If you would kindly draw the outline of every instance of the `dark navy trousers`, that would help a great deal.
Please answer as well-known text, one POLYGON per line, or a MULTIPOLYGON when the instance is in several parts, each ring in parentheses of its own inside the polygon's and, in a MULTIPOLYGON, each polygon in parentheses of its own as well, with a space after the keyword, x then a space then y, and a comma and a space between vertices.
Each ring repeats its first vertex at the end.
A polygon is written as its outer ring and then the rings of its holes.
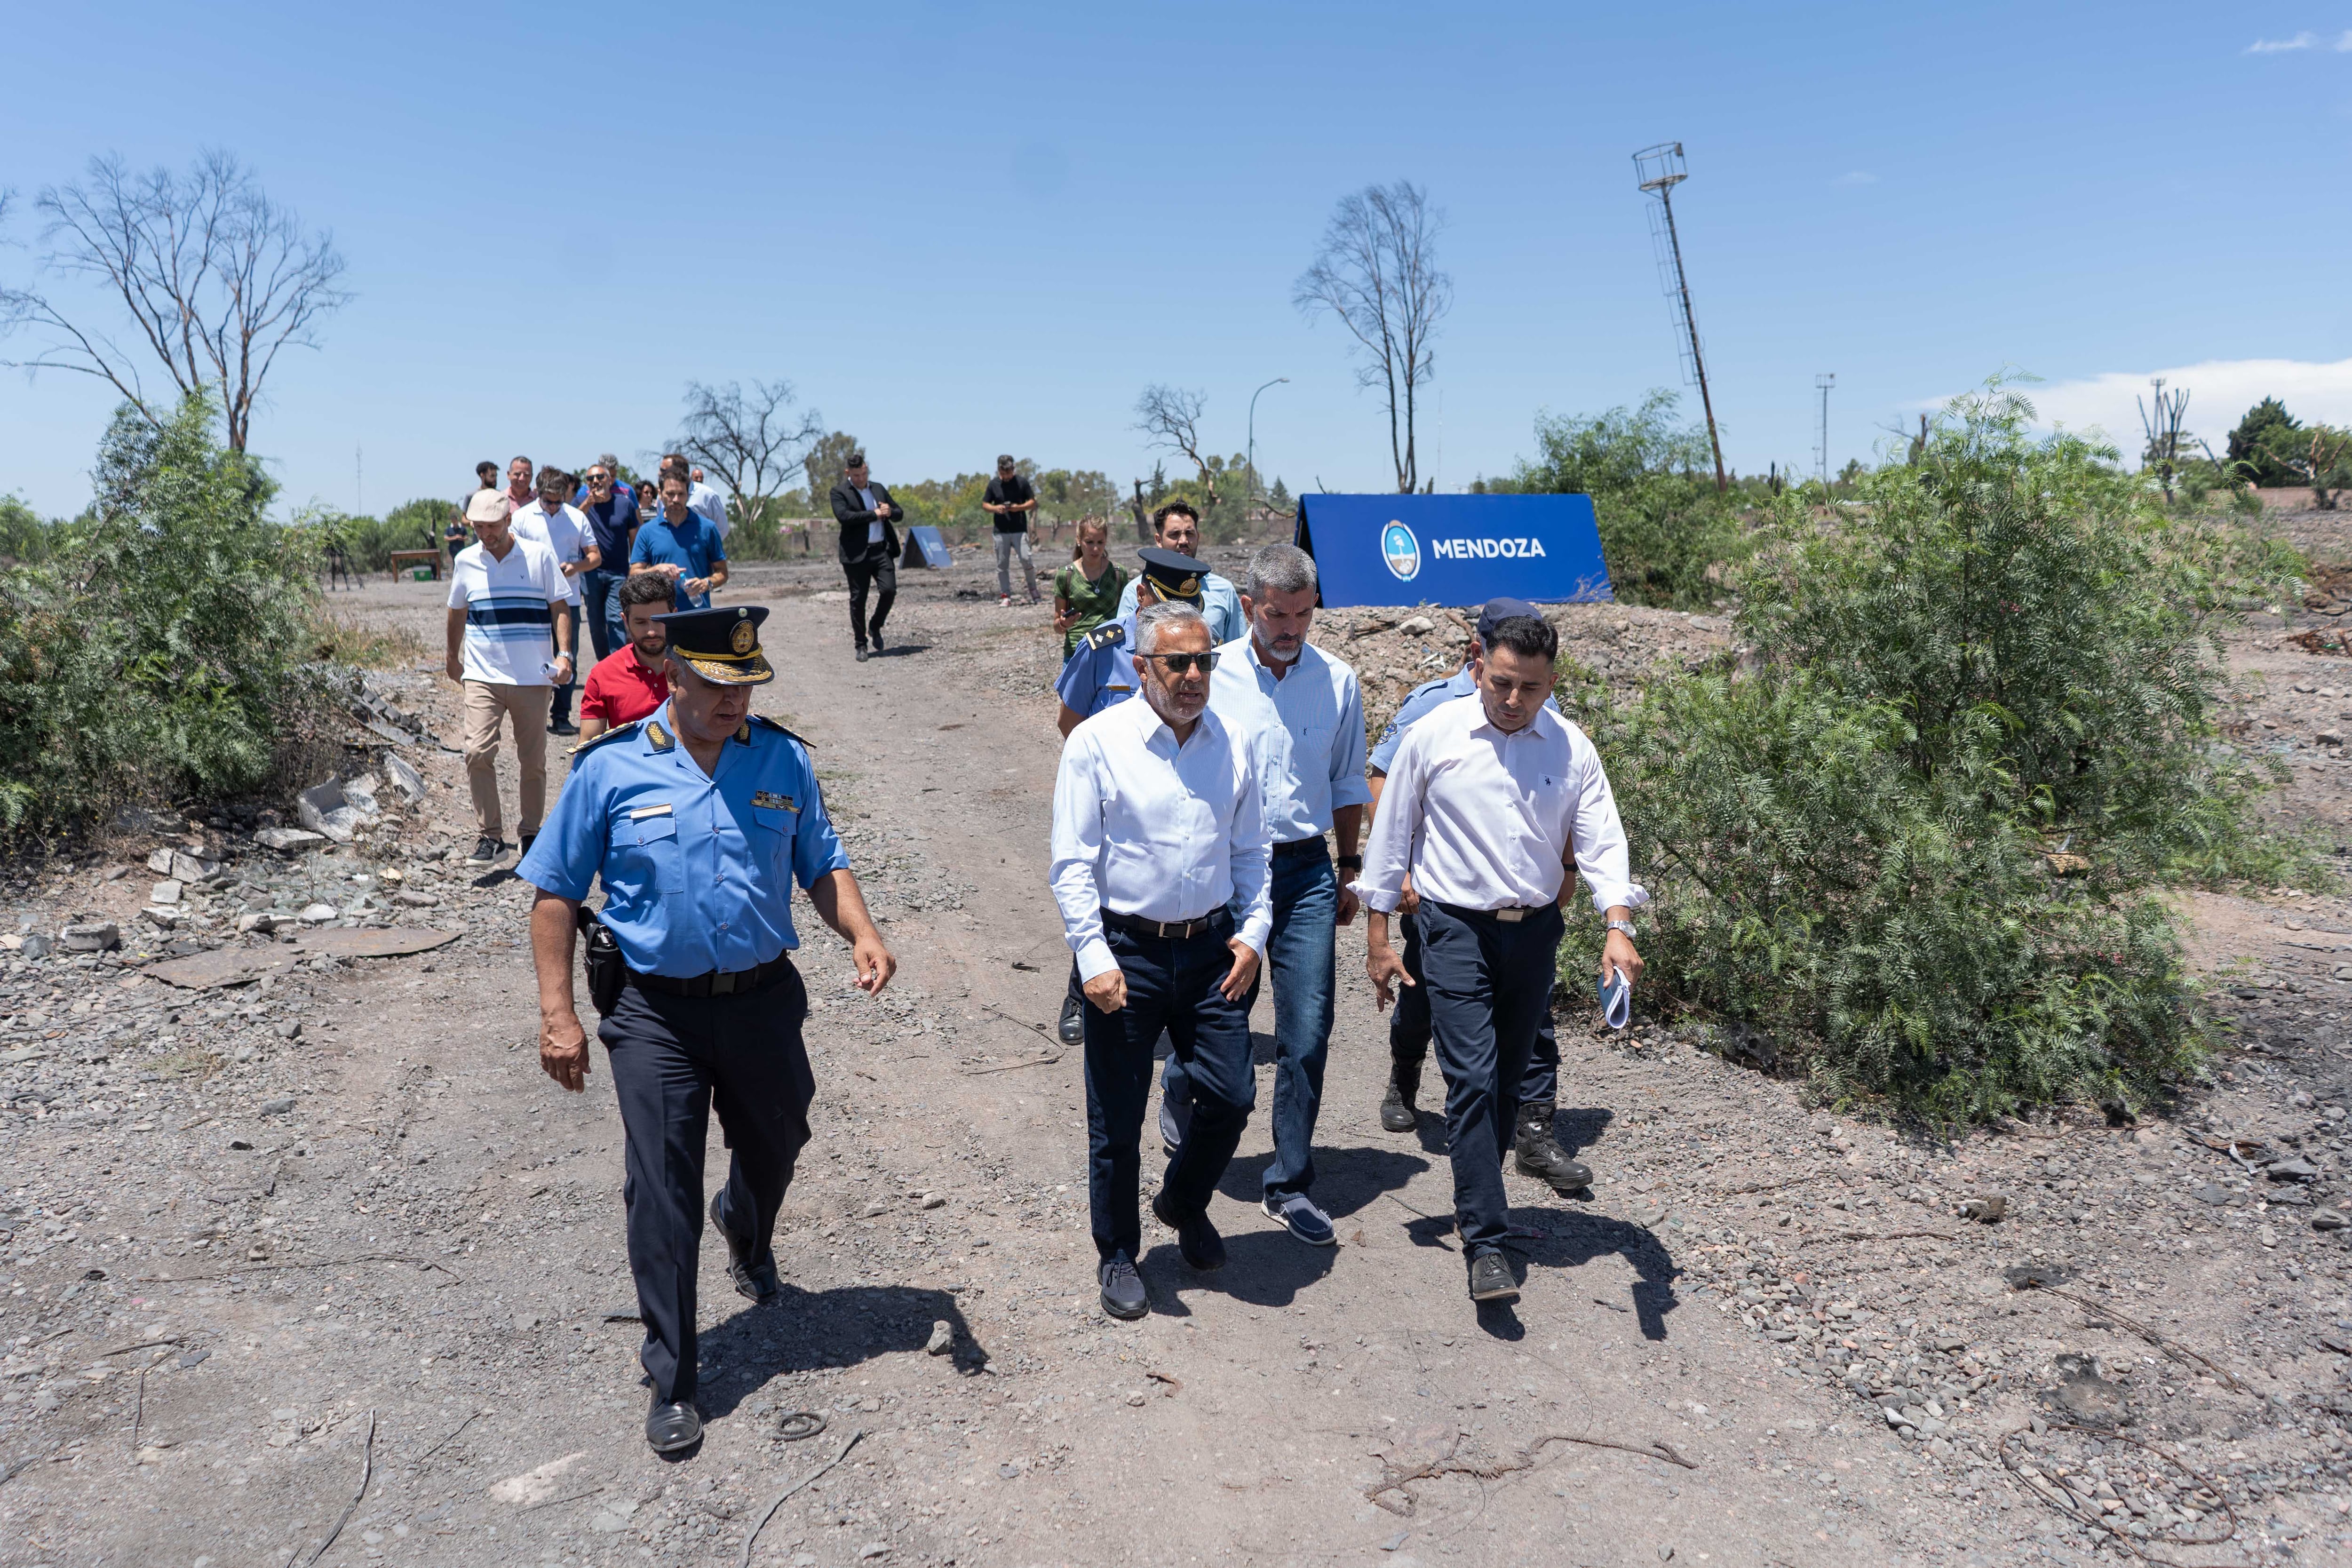
POLYGON ((1187 1135, 1161 1180, 1172 1214, 1186 1219, 1203 1212, 1239 1142, 1255 1098, 1247 1007, 1226 998, 1218 985, 1232 967, 1231 924, 1221 917, 1209 932, 1185 939, 1150 938, 1108 927, 1105 935, 1126 982, 1126 1005, 1120 1012, 1106 1015, 1090 1001, 1084 1003, 1084 1054, 1089 1141, 1089 1194, 1092 1235, 1102 1260, 1121 1254, 1134 1260, 1140 1248, 1140 1133, 1149 1096, 1156 1042, 1164 1028, 1184 1066, 1192 1106, 1187 1135))
POLYGON ((1507 1230, 1507 1205, 1501 1164, 1512 1143, 1519 1090, 1540 1023, 1548 1012, 1564 920, 1556 905, 1531 911, 1520 921, 1503 921, 1490 912, 1468 910, 1423 900, 1418 908, 1423 977, 1439 1066, 1446 1087, 1445 1109, 1457 1220, 1467 1251, 1501 1245, 1507 1230))
POLYGON ((709 1113, 715 1105, 731 1159, 719 1209, 726 1229, 756 1239, 755 1263, 771 1263, 773 1226, 799 1153, 807 1142, 814 1082, 801 1032, 808 997, 797 971, 788 965, 783 975, 756 993, 694 999, 627 985, 597 1033, 606 1047, 625 1133, 625 1199, 629 1258, 646 1333, 640 1357, 659 1402, 691 1401, 698 1391, 697 1288, 704 1214, 705 1157, 709 1113))
MULTIPOLYGON (((1393 1063, 1417 1068, 1427 1058, 1432 1036, 1430 1011, 1425 990, 1419 984, 1401 988, 1391 1016, 1391 1051, 1393 1063)), ((1554 1024, 1547 1006, 1517 1089, 1518 1103, 1556 1102, 1560 1054, 1554 1024)), ((1423 980, 1418 913, 1406 913, 1400 918, 1400 956, 1406 971, 1417 983, 1423 980)))

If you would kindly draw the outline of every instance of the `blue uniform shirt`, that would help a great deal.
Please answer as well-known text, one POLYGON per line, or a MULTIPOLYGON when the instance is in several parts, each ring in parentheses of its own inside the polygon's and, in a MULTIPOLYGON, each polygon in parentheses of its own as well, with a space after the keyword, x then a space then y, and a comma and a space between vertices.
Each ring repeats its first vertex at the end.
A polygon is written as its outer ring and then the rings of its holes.
POLYGON ((1055 689, 1062 702, 1084 719, 1138 694, 1133 660, 1137 626, 1133 609, 1090 630, 1068 659, 1055 689), (1113 627, 1122 634, 1115 644, 1100 647, 1098 634, 1106 637, 1113 627))
MULTIPOLYGON (((1368 757, 1368 767, 1384 774, 1391 770, 1392 760, 1408 730, 1426 713, 1444 702, 1474 693, 1476 685, 1466 664, 1457 674, 1426 682, 1413 689, 1399 708, 1368 757)), ((1559 713, 1556 700, 1548 696, 1544 706, 1559 713)))
POLYGON ((754 716, 722 746, 715 778, 705 774, 675 732, 667 701, 654 714, 582 748, 547 823, 515 872, 520 879, 564 899, 583 900, 600 875, 608 897, 601 913, 632 970, 678 978, 754 968, 799 945, 789 908, 794 880, 804 889, 850 862, 824 809, 812 763, 801 741, 772 721, 754 716))
MULTIPOLYGON (((630 563, 674 564, 682 568, 678 581, 709 576, 712 563, 727 559, 723 543, 716 529, 700 513, 690 510, 684 523, 673 526, 667 520, 666 510, 639 527, 630 557, 630 563)), ((674 593, 676 611, 709 607, 709 595, 688 596, 680 586, 674 593)))

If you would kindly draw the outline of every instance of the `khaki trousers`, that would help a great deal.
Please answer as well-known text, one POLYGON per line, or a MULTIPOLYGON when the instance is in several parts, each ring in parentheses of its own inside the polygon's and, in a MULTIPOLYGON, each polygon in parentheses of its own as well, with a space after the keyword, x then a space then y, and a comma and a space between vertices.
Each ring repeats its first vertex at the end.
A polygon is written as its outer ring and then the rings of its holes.
POLYGON ((520 837, 534 836, 541 824, 546 798, 546 733, 551 688, 467 680, 464 684, 464 751, 467 776, 480 836, 501 840, 501 812, 496 762, 502 716, 510 723, 519 767, 520 837))

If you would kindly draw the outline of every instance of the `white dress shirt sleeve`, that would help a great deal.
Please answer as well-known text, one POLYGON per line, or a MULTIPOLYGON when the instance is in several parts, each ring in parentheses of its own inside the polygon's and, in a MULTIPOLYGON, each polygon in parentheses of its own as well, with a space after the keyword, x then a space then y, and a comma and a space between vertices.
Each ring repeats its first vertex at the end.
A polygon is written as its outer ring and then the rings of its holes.
POLYGON ((1394 757, 1365 853, 1365 866, 1350 887, 1370 910, 1393 913, 1402 902, 1404 880, 1410 869, 1413 845, 1421 826, 1426 767, 1426 730, 1417 727, 1408 731, 1394 757))
POLYGON ((1570 730, 1579 775, 1570 826, 1572 850, 1577 869, 1591 891, 1595 910, 1604 914, 1612 907, 1639 908, 1650 900, 1648 891, 1630 878, 1629 845, 1607 776, 1596 749, 1580 731, 1570 730))
POLYGON ((1095 736, 1080 731, 1066 741, 1058 768, 1054 800, 1050 880, 1065 923, 1066 938, 1075 956, 1082 983, 1118 967, 1104 936, 1100 917, 1103 899, 1097 874, 1104 844, 1104 803, 1109 781, 1104 776, 1095 736))
MULTIPOLYGON (((1229 867, 1234 893, 1233 904, 1239 911, 1235 935, 1261 957, 1265 953, 1271 929, 1270 889, 1270 838, 1264 790, 1265 738, 1228 729, 1240 784, 1233 816, 1229 867)), ((1278 724, 1272 726, 1277 735, 1283 731, 1278 724)))
POLYGON ((1330 761, 1330 805, 1334 811, 1346 806, 1370 805, 1371 795, 1366 773, 1367 741, 1360 683, 1351 672, 1345 680, 1337 734, 1330 761))

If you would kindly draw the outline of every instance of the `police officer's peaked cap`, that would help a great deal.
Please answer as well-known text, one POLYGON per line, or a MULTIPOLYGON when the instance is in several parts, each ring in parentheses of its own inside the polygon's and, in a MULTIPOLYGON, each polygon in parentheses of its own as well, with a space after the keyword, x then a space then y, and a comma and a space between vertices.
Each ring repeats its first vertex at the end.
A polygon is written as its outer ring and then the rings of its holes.
POLYGON ((767 684, 774 675, 759 645, 758 628, 770 612, 763 606, 738 605, 675 612, 653 617, 665 627, 668 650, 677 655, 698 674, 715 684, 767 684))
POLYGON ((1160 599, 1186 602, 1197 605, 1202 597, 1202 580, 1208 570, 1201 562, 1174 551, 1154 547, 1139 551, 1144 577, 1160 599))
POLYGON ((1504 620, 1517 618, 1543 618, 1540 610, 1531 603, 1514 597, 1499 596, 1488 601, 1480 613, 1477 621, 1477 637, 1482 647, 1491 646, 1496 629, 1504 620))

